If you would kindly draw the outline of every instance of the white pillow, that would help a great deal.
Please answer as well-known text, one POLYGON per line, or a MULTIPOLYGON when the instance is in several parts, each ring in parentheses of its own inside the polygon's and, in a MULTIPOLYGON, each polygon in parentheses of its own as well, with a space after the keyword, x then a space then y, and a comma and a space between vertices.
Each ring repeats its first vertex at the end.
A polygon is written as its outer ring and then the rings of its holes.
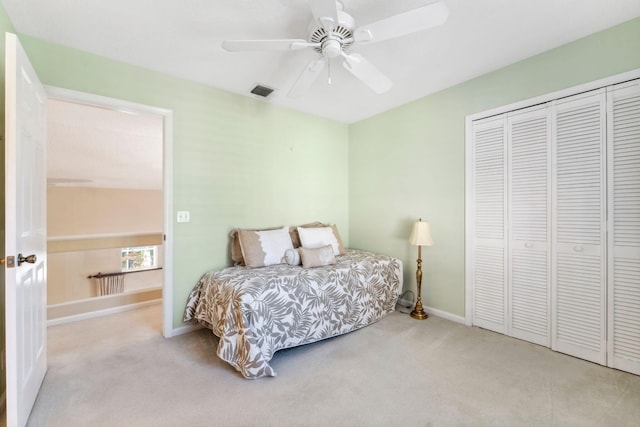
POLYGON ((283 263, 284 256, 287 249, 293 249, 291 238, 289 232, 289 228, 286 226, 280 229, 259 231, 251 230, 239 230, 238 234, 243 257, 248 267, 259 267, 283 263))
POLYGON ((295 266, 295 265, 299 265, 301 264, 301 260, 300 253, 298 249, 287 249, 285 252, 284 258, 287 264, 295 266))
POLYGON ((303 248, 319 248, 325 246, 330 245, 335 255, 340 255, 340 244, 337 237, 334 233, 333 227, 315 227, 311 228, 299 227, 297 228, 301 243, 303 248))

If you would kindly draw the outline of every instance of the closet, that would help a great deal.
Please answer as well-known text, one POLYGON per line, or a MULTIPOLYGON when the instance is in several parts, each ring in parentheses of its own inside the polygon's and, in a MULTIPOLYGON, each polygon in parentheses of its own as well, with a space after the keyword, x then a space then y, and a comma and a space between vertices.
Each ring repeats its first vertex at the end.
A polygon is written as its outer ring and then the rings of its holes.
POLYGON ((467 155, 468 193, 468 284, 471 288, 471 324, 538 344, 597 363, 640 374, 640 80, 633 80, 472 121, 467 155))

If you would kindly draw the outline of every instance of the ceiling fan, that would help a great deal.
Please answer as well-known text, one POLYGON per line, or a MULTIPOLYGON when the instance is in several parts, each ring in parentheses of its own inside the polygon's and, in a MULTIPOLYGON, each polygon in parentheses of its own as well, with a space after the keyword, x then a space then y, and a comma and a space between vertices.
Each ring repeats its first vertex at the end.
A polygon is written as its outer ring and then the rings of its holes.
POLYGON ((390 79, 360 54, 350 51, 359 44, 369 44, 403 36, 443 24, 447 19, 449 11, 444 2, 437 2, 355 28, 354 19, 344 11, 342 2, 334 0, 309 0, 314 19, 310 22, 308 39, 237 40, 226 40, 221 44, 224 49, 231 52, 248 51, 285 51, 311 48, 320 54, 320 57, 311 61, 297 79, 287 94, 291 97, 297 97, 306 92, 325 67, 329 67, 333 58, 341 58, 343 67, 379 95, 388 91, 393 84, 390 79))

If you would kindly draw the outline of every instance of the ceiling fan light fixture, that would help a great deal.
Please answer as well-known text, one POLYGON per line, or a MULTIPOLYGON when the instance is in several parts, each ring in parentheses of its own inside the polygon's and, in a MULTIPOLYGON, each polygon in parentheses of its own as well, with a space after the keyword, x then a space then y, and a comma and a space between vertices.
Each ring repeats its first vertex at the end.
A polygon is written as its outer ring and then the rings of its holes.
POLYGON ((331 27, 331 32, 327 32, 326 26, 319 24, 319 21, 315 20, 311 21, 308 28, 309 34, 308 38, 309 42, 317 52, 326 56, 324 53, 324 43, 330 40, 335 40, 339 42, 342 47, 342 50, 348 49, 353 42, 354 19, 348 14, 340 10, 337 12, 338 20, 337 24, 331 27), (313 44, 317 44, 314 48, 313 44))
POLYGON ((342 47, 341 43, 337 40, 333 39, 329 39, 322 43, 322 53, 325 57, 330 58, 335 58, 341 55, 342 51, 342 47))

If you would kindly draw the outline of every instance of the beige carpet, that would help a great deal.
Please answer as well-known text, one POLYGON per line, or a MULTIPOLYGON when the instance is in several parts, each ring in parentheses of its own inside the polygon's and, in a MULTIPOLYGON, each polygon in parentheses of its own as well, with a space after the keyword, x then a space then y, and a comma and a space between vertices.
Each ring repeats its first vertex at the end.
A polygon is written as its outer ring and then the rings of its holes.
POLYGON ((475 328, 471 328, 435 317, 419 322, 397 311, 374 325, 341 337, 277 353, 272 362, 278 377, 247 381, 214 354, 217 340, 209 331, 203 330, 170 339, 161 338, 160 305, 126 313, 49 328, 49 370, 29 421, 28 426, 454 426, 636 426, 640 423, 640 377, 600 366, 551 351, 545 348, 475 328))

